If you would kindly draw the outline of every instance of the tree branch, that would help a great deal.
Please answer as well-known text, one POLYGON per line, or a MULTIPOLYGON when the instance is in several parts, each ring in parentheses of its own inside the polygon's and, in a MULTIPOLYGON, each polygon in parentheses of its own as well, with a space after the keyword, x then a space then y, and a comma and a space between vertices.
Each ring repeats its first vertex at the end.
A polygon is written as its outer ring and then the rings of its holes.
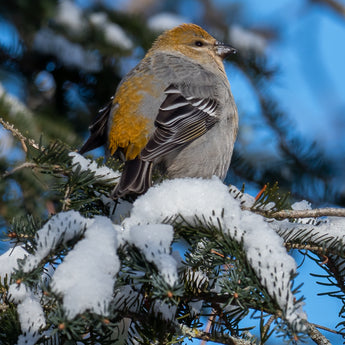
POLYGON ((210 341, 224 344, 233 345, 249 345, 253 344, 250 341, 236 338, 225 334, 221 334, 217 335, 191 328, 188 327, 184 325, 182 325, 180 329, 182 333, 185 337, 199 339, 205 341, 210 341))
POLYGON ((31 162, 25 162, 15 167, 11 170, 10 171, 6 171, 1 175, 0 176, 2 178, 6 178, 10 176, 23 169, 28 168, 33 170, 35 169, 41 173, 46 172, 52 172, 55 174, 61 174, 66 176, 70 174, 69 173, 68 170, 67 170, 62 167, 58 165, 39 165, 35 163, 31 162))
POLYGON ((316 253, 325 254, 326 254, 330 251, 328 249, 321 246, 314 246, 309 244, 293 243, 289 242, 285 242, 284 245, 285 246, 287 250, 293 249, 304 250, 312 251, 316 253))
POLYGON ((327 338, 323 335, 321 333, 316 327, 316 325, 309 323, 308 326, 308 334, 313 341, 318 345, 331 345, 331 344, 327 338))
POLYGON ((344 337, 345 335, 345 333, 334 330, 324 326, 313 323, 309 323, 312 325, 317 328, 324 330, 328 332, 340 335, 344 337))
POLYGON ((342 4, 334 0, 311 0, 311 2, 320 3, 330 8, 340 15, 344 17, 345 17, 345 6, 342 4))
POLYGON ((327 216, 345 217, 345 208, 323 208, 308 210, 283 210, 274 212, 251 208, 247 207, 243 207, 243 209, 248 210, 261 215, 268 218, 274 218, 280 220, 284 219, 301 218, 315 218, 327 216))
POLYGON ((24 163, 19 165, 15 167, 10 171, 6 171, 1 177, 4 178, 6 178, 12 175, 18 171, 23 169, 28 168, 33 169, 37 167, 37 165, 36 163, 26 162, 24 163))
POLYGON ((276 317, 275 315, 271 315, 269 319, 265 325, 264 324, 262 338, 266 337, 273 321, 277 318, 276 317))
POLYGON ((44 147, 40 147, 33 139, 29 139, 25 137, 22 133, 11 124, 7 122, 1 117, 0 118, 0 125, 1 123, 3 127, 11 132, 13 136, 20 140, 21 143, 24 151, 27 153, 27 148, 25 142, 26 142, 32 147, 36 149, 41 151, 43 148, 44 147))

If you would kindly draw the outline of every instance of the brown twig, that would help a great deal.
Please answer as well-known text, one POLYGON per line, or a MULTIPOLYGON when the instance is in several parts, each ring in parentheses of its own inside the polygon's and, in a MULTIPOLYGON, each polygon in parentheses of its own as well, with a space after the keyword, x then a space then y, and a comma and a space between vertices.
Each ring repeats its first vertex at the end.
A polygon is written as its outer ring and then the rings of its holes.
POLYGON ((330 8, 337 13, 344 17, 345 17, 345 6, 342 4, 334 0, 312 0, 310 1, 320 3, 330 8))
POLYGON ((280 220, 282 219, 303 218, 317 218, 326 216, 345 217, 345 208, 323 208, 307 210, 283 210, 274 212, 257 209, 247 208, 249 207, 243 207, 243 209, 248 210, 266 217, 268 218, 272 218, 280 220))
POLYGON ((315 327, 326 331, 332 333, 344 336, 345 334, 342 332, 337 331, 324 326, 312 323, 309 324, 312 325, 315 327))
POLYGON ((28 168, 32 169, 38 166, 37 165, 37 164, 29 162, 25 162, 15 167, 10 171, 6 171, 2 176, 2 178, 6 178, 12 175, 18 171, 23 169, 28 168))
POLYGON ((297 243, 285 242, 284 245, 285 246, 287 250, 293 249, 302 250, 312 251, 316 253, 325 254, 329 253, 328 249, 321 246, 309 245, 310 244, 297 243))
POLYGON ((331 345, 331 343, 329 341, 317 328, 317 327, 320 328, 322 327, 311 323, 308 323, 308 334, 313 341, 318 345, 331 345))
MULTIPOLYGON (((215 312, 213 309, 211 316, 209 317, 206 325, 205 330, 203 333, 208 334, 210 334, 210 330, 212 325, 212 323, 215 317, 215 312)), ((205 345, 209 340, 211 340, 208 336, 208 340, 207 338, 202 339, 201 345, 205 345)))
POLYGON ((0 125, 1 123, 3 127, 11 132, 13 136, 17 138, 21 143, 24 151, 27 152, 27 150, 26 143, 27 143, 32 147, 38 150, 42 150, 43 148, 44 147, 40 147, 33 139, 29 139, 25 137, 22 133, 11 124, 7 122, 2 118, 0 116, 0 125))
POLYGON ((318 208, 320 209, 304 210, 284 210, 276 212, 273 213, 272 216, 277 219, 282 218, 316 218, 326 216, 328 216, 345 217, 345 208, 318 208))
POLYGON ((192 338, 199 339, 206 342, 210 341, 224 344, 233 345, 249 345, 253 344, 248 340, 238 339, 234 337, 225 335, 226 334, 219 335, 219 337, 216 336, 218 335, 208 333, 204 331, 201 331, 197 329, 193 329, 186 326, 182 326, 181 329, 182 333, 186 336, 192 338))
POLYGON ((276 317, 275 315, 271 315, 271 316, 268 320, 266 324, 264 325, 263 330, 263 336, 264 338, 267 334, 273 321, 277 318, 276 317))

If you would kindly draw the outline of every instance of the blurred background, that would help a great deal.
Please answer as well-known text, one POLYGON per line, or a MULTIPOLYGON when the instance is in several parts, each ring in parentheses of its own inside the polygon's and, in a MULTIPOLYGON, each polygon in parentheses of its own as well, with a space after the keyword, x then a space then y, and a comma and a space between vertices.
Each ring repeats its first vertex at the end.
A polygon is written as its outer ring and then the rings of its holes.
MULTIPOLYGON (((240 52, 226 63, 226 70, 239 111, 240 128, 233 159, 226 181, 240 188, 245 182, 245 191, 255 196, 266 183, 278 182, 282 191, 290 191, 293 200, 309 200, 314 208, 322 206, 345 206, 345 68, 345 1, 341 0, 125 0, 38 0, 34 1, 13 0, 0 2, 0 117, 11 123, 25 135, 45 144, 57 139, 67 144, 75 151, 88 136, 88 126, 99 110, 113 94, 119 81, 143 56, 160 32, 185 22, 192 22, 200 25, 218 39, 228 42, 240 52)), ((0 125, 0 229, 5 229, 14 216, 32 214, 39 217, 50 212, 52 205, 49 182, 30 170, 24 169, 8 176, 6 172, 21 164, 25 156, 22 144, 0 125)), ((340 302, 327 298, 309 299, 305 310, 312 315, 311 321, 335 328, 340 302), (328 316, 320 312, 320 303, 327 303, 328 316)), ((309 296, 324 291, 309 276, 301 274, 298 279, 306 285, 301 289, 309 296)), ((305 267, 305 272, 316 271, 315 263, 312 268, 305 267)), ((99 149, 94 156, 103 155, 99 149)), ((6 247, 2 241, 0 252, 6 247)), ((341 343, 338 336, 334 343, 341 343)))

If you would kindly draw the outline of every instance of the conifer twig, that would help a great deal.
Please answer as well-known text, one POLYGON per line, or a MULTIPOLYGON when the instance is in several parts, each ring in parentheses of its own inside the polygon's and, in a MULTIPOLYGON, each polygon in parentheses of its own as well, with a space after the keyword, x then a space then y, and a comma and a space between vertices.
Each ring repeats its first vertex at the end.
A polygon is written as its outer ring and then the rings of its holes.
POLYGON ((272 323, 276 318, 276 316, 275 315, 271 315, 266 324, 264 325, 263 330, 263 336, 266 336, 269 330, 272 323))
POLYGON ((317 326, 311 323, 308 323, 308 334, 313 341, 318 345, 331 345, 331 344, 327 338, 315 327, 317 326))
POLYGON ((315 327, 326 331, 332 333, 340 335, 345 336, 345 334, 342 332, 337 331, 329 328, 325 326, 320 325, 313 323, 311 323, 309 324, 315 327))
POLYGON ((13 136, 20 140, 21 143, 25 152, 27 152, 27 150, 25 142, 26 142, 32 147, 38 150, 42 150, 43 148, 44 147, 40 147, 33 139, 30 139, 26 137, 16 128, 11 124, 7 122, 2 118, 0 116, 0 125, 1 123, 3 127, 11 132, 13 136))
POLYGON ((252 211, 253 212, 269 218, 274 218, 280 220, 284 219, 299 218, 315 218, 327 216, 341 217, 345 217, 345 208, 323 208, 307 210, 284 210, 272 212, 264 210, 248 208, 249 207, 243 207, 243 209, 252 211))
MULTIPOLYGON (((204 333, 207 334, 209 334, 210 328, 211 330, 212 323, 214 319, 215 315, 215 311, 213 310, 211 315, 208 319, 205 329, 204 333)), ((206 344, 208 340, 206 339, 202 339, 201 345, 205 345, 206 344)))
POLYGON ((332 250, 330 250, 322 246, 313 245, 301 243, 297 243, 285 242, 284 245, 285 246, 287 250, 294 249, 312 251, 318 253, 324 253, 322 254, 328 253, 332 250))
POLYGON ((32 169, 38 166, 37 165, 36 163, 29 162, 25 162, 15 167, 10 171, 7 171, 0 177, 5 178, 6 178, 20 170, 27 168, 31 168, 32 169))
POLYGON ((284 218, 316 218, 326 216, 328 216, 345 217, 345 208, 318 208, 320 209, 302 210, 283 210, 272 213, 271 216, 277 219, 284 218))
POLYGON ((345 17, 345 6, 341 3, 334 0, 310 0, 313 2, 317 2, 323 4, 327 6, 342 16, 345 17))
POLYGON ((224 334, 219 334, 219 338, 217 335, 191 328, 188 327, 184 325, 182 327, 181 325, 181 330, 184 336, 191 338, 199 339, 205 341, 220 342, 218 343, 233 345, 249 345, 253 344, 248 340, 240 339, 224 334))

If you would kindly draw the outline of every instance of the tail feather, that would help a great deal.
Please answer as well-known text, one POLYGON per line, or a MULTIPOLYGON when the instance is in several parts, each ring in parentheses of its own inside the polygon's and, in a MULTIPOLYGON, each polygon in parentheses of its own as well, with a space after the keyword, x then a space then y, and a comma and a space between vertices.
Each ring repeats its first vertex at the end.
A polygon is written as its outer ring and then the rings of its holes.
POLYGON ((148 161, 144 161, 138 158, 133 159, 135 160, 130 160, 126 161, 122 175, 118 184, 113 191, 111 195, 112 199, 117 199, 127 194, 142 194, 146 192, 151 185, 152 175, 152 162, 148 161))

